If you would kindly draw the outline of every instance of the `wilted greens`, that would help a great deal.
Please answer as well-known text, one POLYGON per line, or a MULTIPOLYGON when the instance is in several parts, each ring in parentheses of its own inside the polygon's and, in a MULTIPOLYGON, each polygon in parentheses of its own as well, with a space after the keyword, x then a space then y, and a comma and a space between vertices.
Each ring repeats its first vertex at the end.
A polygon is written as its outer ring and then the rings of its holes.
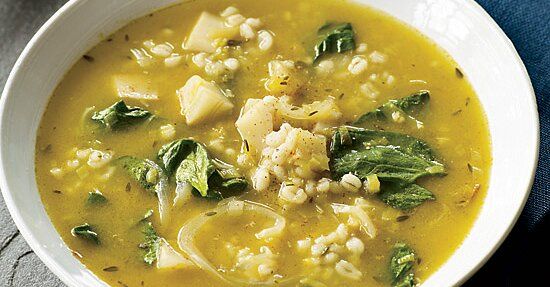
POLYGON ((434 153, 427 143, 413 137, 403 134, 384 131, 377 131, 351 127, 340 127, 333 135, 330 149, 331 155, 330 167, 333 177, 337 179, 348 173, 352 173, 365 181, 369 175, 376 174, 382 185, 381 199, 393 207, 406 210, 417 206, 426 200, 435 199, 432 193, 414 183, 418 178, 435 175, 445 175, 445 169, 443 164, 436 160, 434 153))
POLYGON ((92 120, 96 121, 105 127, 111 130, 118 130, 138 123, 152 116, 150 112, 143 109, 139 107, 131 107, 126 105, 124 101, 120 100, 122 101, 117 102, 111 106, 103 110, 96 112, 92 115, 92 120))
POLYGON ((351 50, 355 49, 355 37, 353 28, 350 23, 327 23, 318 30, 318 39, 316 44, 314 48, 315 55, 314 56, 314 61, 316 61, 324 55, 332 53, 342 53, 351 50))

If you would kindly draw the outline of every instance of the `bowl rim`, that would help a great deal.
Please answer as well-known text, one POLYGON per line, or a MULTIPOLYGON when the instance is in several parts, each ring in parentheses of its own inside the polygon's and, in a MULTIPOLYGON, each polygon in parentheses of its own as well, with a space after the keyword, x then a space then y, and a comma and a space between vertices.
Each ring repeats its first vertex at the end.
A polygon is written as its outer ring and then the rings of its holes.
MULTIPOLYGON (((535 132, 534 146, 535 152, 532 159, 530 172, 530 177, 524 189, 525 189, 521 202, 513 217, 513 221, 510 221, 506 229, 502 231, 499 239, 489 252, 484 255, 480 261, 476 264, 456 282, 451 286, 460 286, 473 276, 482 267, 483 267, 499 248, 506 239, 516 224, 523 211, 531 192, 538 166, 540 149, 540 117, 538 111, 537 100, 530 76, 524 63, 511 40, 502 29, 484 8, 474 0, 464 0, 464 2, 483 16, 483 17, 491 27, 506 44, 508 49, 515 58, 515 60, 521 69, 523 80, 527 82, 530 96, 530 103, 532 107, 532 122, 535 132)), ((475 221, 479 219, 477 217, 475 221)))
MULTIPOLYGON (((535 150, 534 157, 531 161, 530 177, 523 189, 523 196, 513 218, 508 224, 507 228, 502 231, 498 240, 494 245, 469 271, 464 273, 457 282, 453 282, 452 287, 462 284, 472 276, 487 262, 506 239, 515 225, 523 210, 531 191, 538 165, 540 149, 540 127, 536 96, 527 70, 513 43, 495 21, 481 5, 474 0, 461 0, 482 17, 499 38, 505 42, 508 49, 515 58, 514 60, 519 66, 523 77, 521 81, 527 82, 530 99, 529 103, 532 109, 530 115, 535 133, 534 146, 535 150)), ((7 181, 4 170, 7 168, 2 157, 0 161, 0 188, 7 208, 18 229, 27 243, 44 264, 64 283, 70 286, 77 286, 69 273, 61 267, 49 252, 30 232, 30 228, 22 218, 18 209, 8 188, 7 181)), ((31 38, 17 59, 8 77, 0 98, 0 129, 6 124, 4 119, 7 99, 11 94, 12 87, 20 74, 24 72, 22 63, 34 50, 39 48, 38 44, 47 32, 52 29, 52 24, 66 17, 77 9, 79 5, 88 0, 69 0, 50 17, 31 38)), ((3 155, 4 145, 0 137, 0 155, 3 155)))

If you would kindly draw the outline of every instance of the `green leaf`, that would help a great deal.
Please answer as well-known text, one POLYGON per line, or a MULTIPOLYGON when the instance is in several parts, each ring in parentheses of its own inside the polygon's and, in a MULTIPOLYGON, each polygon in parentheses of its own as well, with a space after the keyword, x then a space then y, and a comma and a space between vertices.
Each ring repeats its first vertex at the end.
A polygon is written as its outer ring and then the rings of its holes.
POLYGON ((412 273, 408 273, 410 274, 407 274, 391 285, 394 287, 414 287, 415 285, 414 278, 414 274, 412 273))
POLYGON ((144 238, 144 242, 139 245, 139 247, 145 250, 143 257, 144 262, 148 264, 148 265, 152 265, 156 259, 159 246, 161 239, 156 232, 151 222, 147 222, 144 227, 142 231, 144 238))
POLYGON ((196 142, 192 140, 186 139, 180 139, 164 145, 161 148, 158 153, 158 158, 162 161, 163 167, 167 173, 169 175, 173 174, 176 170, 183 159, 187 157, 193 150, 196 146, 196 142))
POLYGON ((196 189, 192 190, 195 195, 204 197, 209 199, 222 200, 222 199, 237 195, 244 191, 248 186, 247 180, 243 177, 227 178, 225 179, 221 177, 217 170, 212 175, 209 179, 208 183, 209 187, 207 194, 203 196, 196 189))
POLYGON ((96 205, 103 204, 107 202, 107 198, 98 190, 95 190, 91 192, 90 191, 87 200, 87 204, 92 205, 96 205))
POLYGON ((96 244, 100 244, 99 236, 98 235, 88 223, 84 223, 83 225, 76 226, 71 230, 71 234, 76 237, 80 237, 84 239, 88 240, 96 244))
POLYGON ((405 134, 383 131, 378 131, 349 127, 340 127, 333 135, 331 146, 331 171, 337 180, 347 173, 352 173, 365 181, 369 175, 376 174, 381 181, 412 183, 417 179, 424 176, 445 174, 443 165, 436 160, 432 150, 425 142, 405 134), (343 141, 341 135, 344 128, 351 140, 343 141))
POLYGON ((239 177, 241 178, 224 179, 220 185, 220 189, 225 189, 229 191, 235 192, 239 192, 245 190, 248 185, 248 183, 244 177, 239 177))
POLYGON ((216 159, 213 162, 216 168, 216 170, 209 179, 208 183, 210 187, 206 196, 208 198, 220 200, 228 197, 238 195, 248 187, 248 183, 244 177, 233 166, 216 159))
POLYGON ((155 164, 148 160, 144 160, 136 157, 128 156, 123 156, 118 159, 117 162, 123 169, 145 189, 153 191, 161 176, 163 176, 163 171, 155 164))
POLYGON ((425 142, 405 134, 383 131, 376 131, 351 127, 340 127, 334 133, 331 145, 331 159, 330 164, 332 175, 335 179, 341 178, 344 174, 353 173, 361 179, 366 180, 368 176, 375 174, 382 183, 379 198, 387 204, 396 209, 407 210, 418 206, 428 200, 434 200, 435 196, 428 190, 413 183, 420 177, 435 175, 445 175, 444 165, 437 161, 433 151, 425 142))
POLYGON ((414 250, 404 243, 396 243, 393 248, 392 254, 390 262, 389 269, 391 275, 392 281, 392 286, 397 287, 414 286, 414 275, 412 272, 412 270, 416 257, 414 250))
POLYGON ((396 209, 407 210, 414 208, 420 205, 424 202, 428 200, 435 200, 435 197, 432 192, 418 185, 414 184, 408 184, 404 185, 397 183, 383 183, 379 197, 379 198, 385 203, 396 209))
POLYGON ((354 125, 358 125, 369 121, 378 120, 386 120, 387 118, 391 118, 391 114, 396 111, 405 114, 412 112, 415 108, 419 108, 426 104, 430 100, 430 95, 428 91, 421 91, 406 97, 399 99, 390 100, 386 103, 374 110, 362 115, 351 124, 354 125))
MULTIPOLYGON (((220 160, 210 158, 206 149, 202 144, 192 141, 194 145, 193 149, 189 152, 181 152, 184 148, 187 149, 191 145, 190 140, 181 140, 176 142, 182 142, 180 150, 177 156, 185 155, 176 171, 176 180, 177 184, 184 183, 189 183, 194 188, 193 193, 202 197, 219 200, 231 196, 236 195, 245 190, 248 185, 247 181, 238 171, 235 167, 220 160)), ((168 153, 163 153, 163 158, 168 153)), ((170 164, 175 164, 175 160, 170 164)))
POLYGON ((351 50, 355 50, 355 44, 354 31, 352 25, 349 23, 327 23, 318 30, 318 39, 316 44, 314 48, 315 54, 314 58, 314 62, 324 55, 332 53, 342 53, 351 50))
POLYGON ((207 196, 208 190, 208 178, 215 172, 215 168, 208 156, 206 149, 203 145, 197 143, 193 151, 188 154, 181 162, 176 172, 176 182, 187 182, 193 186, 202 196, 207 196))
POLYGON ((91 118, 95 121, 98 122, 107 128, 111 130, 116 130, 121 129, 140 122, 150 117, 151 113, 139 107, 129 107, 122 101, 117 102, 111 106, 103 110, 94 113, 91 118))

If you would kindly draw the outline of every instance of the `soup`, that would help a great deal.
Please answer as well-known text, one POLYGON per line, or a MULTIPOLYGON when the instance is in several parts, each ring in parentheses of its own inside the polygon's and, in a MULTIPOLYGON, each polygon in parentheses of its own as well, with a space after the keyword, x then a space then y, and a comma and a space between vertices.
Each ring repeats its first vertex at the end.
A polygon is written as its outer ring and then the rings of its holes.
POLYGON ((491 162, 488 128, 479 101, 459 66, 443 51, 414 30, 375 10, 344 1, 225 1, 203 0, 178 4, 136 20, 105 39, 76 62, 57 87, 42 118, 36 145, 36 174, 41 197, 52 222, 75 256, 102 280, 113 286, 412 286, 421 284, 448 259, 465 238, 483 203, 491 162))

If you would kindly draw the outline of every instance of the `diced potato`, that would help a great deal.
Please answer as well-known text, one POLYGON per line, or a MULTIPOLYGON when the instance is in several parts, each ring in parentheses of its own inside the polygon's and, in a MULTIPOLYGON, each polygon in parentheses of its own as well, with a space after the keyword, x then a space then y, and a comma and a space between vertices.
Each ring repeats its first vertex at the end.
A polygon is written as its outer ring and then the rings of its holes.
POLYGON ((320 135, 316 135, 306 130, 300 130, 300 137, 299 142, 304 146, 300 147, 306 152, 302 152, 305 154, 309 154, 309 160, 303 167, 308 167, 311 171, 320 172, 327 170, 329 170, 329 159, 327 155, 326 144, 326 138, 320 135))
POLYGON ((216 48, 214 45, 214 40, 223 38, 227 39, 231 39, 237 36, 239 32, 238 27, 227 27, 224 23, 224 21, 221 17, 213 15, 207 12, 203 12, 197 21, 184 45, 184 49, 192 51, 205 52, 211 53, 215 52, 216 48))
POLYGON ((266 136, 268 134, 273 131, 273 118, 274 108, 272 104, 267 103, 260 99, 249 99, 243 108, 240 116, 236 122, 236 126, 243 140, 246 140, 248 145, 249 151, 255 154, 260 154, 264 146, 263 140, 266 136))
POLYGON ((115 88, 120 98, 127 98, 141 100, 158 100, 158 94, 152 90, 150 80, 144 75, 137 74, 139 75, 117 75, 113 76, 113 80, 115 88))
POLYGON ((196 75, 189 78, 185 85, 177 91, 181 106, 181 113, 185 116, 187 125, 192 125, 197 124, 208 120, 212 120, 230 113, 234 106, 228 98, 223 93, 217 85, 207 81, 196 75))

